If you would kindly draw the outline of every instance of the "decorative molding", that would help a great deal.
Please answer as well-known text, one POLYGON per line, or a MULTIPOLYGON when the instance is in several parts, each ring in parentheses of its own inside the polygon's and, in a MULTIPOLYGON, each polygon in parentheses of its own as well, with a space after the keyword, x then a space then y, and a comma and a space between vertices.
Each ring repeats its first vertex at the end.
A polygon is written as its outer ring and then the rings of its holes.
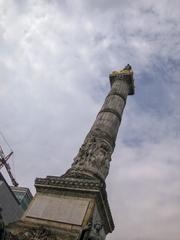
POLYGON ((114 114, 119 120, 121 123, 121 116, 118 112, 113 109, 109 108, 105 108, 101 110, 98 114, 99 116, 100 113, 107 112, 114 114))
POLYGON ((120 93, 114 90, 110 90, 112 91, 107 95, 106 99, 107 98, 110 96, 119 96, 121 98, 123 98, 121 99, 125 102, 123 103, 126 103, 126 98, 120 93))
POLYGON ((90 131, 86 138, 77 155, 74 159, 74 161, 71 167, 67 172, 65 175, 70 173, 73 172, 81 172, 85 174, 89 174, 98 177, 104 181, 106 177, 108 174, 110 165, 111 157, 112 154, 114 149, 114 145, 113 147, 110 142, 105 139, 104 138, 104 133, 99 129, 95 129, 91 131, 90 131))
POLYGON ((36 178, 35 183, 35 187, 38 188, 41 186, 45 186, 54 187, 58 188, 58 187, 79 189, 80 188, 87 189, 91 189, 98 190, 104 187, 105 185, 104 183, 99 181, 86 179, 84 178, 80 179, 76 178, 70 178, 66 176, 64 177, 63 178, 64 174, 62 177, 58 177, 56 178, 52 177, 42 178, 36 178))
POLYGON ((24 231, 22 231, 16 234, 10 233, 12 232, 7 232, 6 235, 5 240, 56 240, 58 239, 55 233, 54 235, 51 231, 47 229, 42 226, 38 228, 32 228, 24 229, 24 231))
POLYGON ((38 192, 46 194, 62 194, 66 196, 72 196, 79 197, 92 198, 92 197, 97 199, 96 202, 99 207, 101 210, 102 219, 105 219, 106 230, 107 234, 108 232, 112 232, 114 228, 114 225, 109 205, 107 198, 106 187, 105 182, 99 180, 92 177, 91 176, 91 181, 90 179, 82 178, 67 178, 69 177, 63 175, 63 176, 59 177, 55 177, 49 176, 45 178, 37 178, 35 182, 35 186, 38 192))

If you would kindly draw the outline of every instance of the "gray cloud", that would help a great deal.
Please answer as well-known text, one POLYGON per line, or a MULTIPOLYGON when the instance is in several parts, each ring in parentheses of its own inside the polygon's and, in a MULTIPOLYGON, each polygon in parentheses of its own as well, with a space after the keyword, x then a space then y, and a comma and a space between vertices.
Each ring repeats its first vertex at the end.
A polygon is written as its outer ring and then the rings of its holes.
MULTIPOLYGON (((0 128, 10 143, 15 153, 14 158, 16 176, 20 184, 28 186, 33 190, 33 182, 36 177, 51 175, 61 175, 67 170, 91 126, 109 90, 109 84, 108 75, 112 70, 121 68, 128 63, 132 64, 135 73, 136 87, 136 94, 128 100, 118 138, 109 176, 107 180, 108 194, 116 228, 106 239, 143 240, 178 240, 179 235, 180 213, 179 202, 180 198, 179 153, 180 132, 179 125, 180 112, 178 104, 180 87, 179 80, 180 45, 179 8, 179 1, 156 1, 152 0, 128 1, 27 1, 8 1, 0 2, 0 103, 1 115, 0 128)), ((9 151, 4 141, 0 138, 1 144, 9 151)))

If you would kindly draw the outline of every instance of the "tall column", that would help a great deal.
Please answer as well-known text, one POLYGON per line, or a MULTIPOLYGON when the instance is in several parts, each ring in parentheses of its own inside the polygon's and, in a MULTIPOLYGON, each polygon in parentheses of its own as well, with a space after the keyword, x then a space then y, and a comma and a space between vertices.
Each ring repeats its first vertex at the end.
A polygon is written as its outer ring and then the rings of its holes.
POLYGON ((43 239, 54 240, 87 240, 92 239, 105 240, 107 234, 114 230, 114 225, 107 197, 105 179, 108 174, 111 158, 115 145, 117 135, 126 101, 128 95, 134 94, 134 88, 133 73, 130 65, 127 65, 123 70, 111 72, 110 77, 111 89, 107 96, 103 105, 91 129, 87 135, 70 169, 63 176, 48 176, 45 178, 36 178, 35 185, 37 192, 34 198, 20 222, 13 224, 8 227, 8 233, 10 237, 5 239, 20 240, 43 239))
POLYGON ((133 73, 130 65, 127 65, 123 70, 119 71, 114 71, 110 76, 111 89, 107 96, 103 105, 100 111, 97 116, 95 121, 90 131, 86 137, 84 142, 75 158, 71 168, 67 172, 64 176, 77 176, 78 174, 82 174, 92 176, 99 178, 104 181, 108 174, 112 154, 114 150, 117 135, 126 101, 128 95, 134 94, 134 88, 133 73))

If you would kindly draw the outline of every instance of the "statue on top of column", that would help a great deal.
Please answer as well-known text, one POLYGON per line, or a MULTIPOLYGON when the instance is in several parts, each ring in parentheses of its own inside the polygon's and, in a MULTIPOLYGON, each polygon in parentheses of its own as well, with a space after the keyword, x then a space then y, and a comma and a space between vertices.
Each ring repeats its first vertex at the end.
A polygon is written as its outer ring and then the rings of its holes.
POLYGON ((122 70, 112 71, 112 75, 123 74, 128 74, 132 75, 133 73, 132 68, 130 64, 127 64, 122 70))

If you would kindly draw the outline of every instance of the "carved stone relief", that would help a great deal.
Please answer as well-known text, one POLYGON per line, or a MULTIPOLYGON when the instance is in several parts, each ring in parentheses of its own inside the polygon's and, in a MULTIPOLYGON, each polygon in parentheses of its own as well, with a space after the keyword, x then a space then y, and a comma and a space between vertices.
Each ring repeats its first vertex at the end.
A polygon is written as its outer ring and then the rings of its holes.
POLYGON ((80 233, 76 240, 102 240, 104 239, 101 234, 101 230, 103 226, 102 224, 97 222, 98 223, 92 224, 91 222, 85 226, 80 233))
POLYGON ((108 141, 101 137, 101 136, 99 129, 97 133, 97 131, 90 132, 86 138, 77 155, 74 159, 74 161, 72 165, 71 170, 75 170, 82 171, 84 170, 94 172, 97 176, 98 174, 101 178, 105 179, 108 174, 110 165, 111 157, 113 151, 113 147, 111 145, 108 141))
POLYGON ((52 234, 52 232, 51 231, 46 229, 42 227, 41 227, 37 229, 33 228, 31 228, 22 232, 21 232, 16 235, 15 235, 11 233, 10 232, 6 234, 6 236, 5 240, 57 240, 57 239, 56 235, 52 234))

